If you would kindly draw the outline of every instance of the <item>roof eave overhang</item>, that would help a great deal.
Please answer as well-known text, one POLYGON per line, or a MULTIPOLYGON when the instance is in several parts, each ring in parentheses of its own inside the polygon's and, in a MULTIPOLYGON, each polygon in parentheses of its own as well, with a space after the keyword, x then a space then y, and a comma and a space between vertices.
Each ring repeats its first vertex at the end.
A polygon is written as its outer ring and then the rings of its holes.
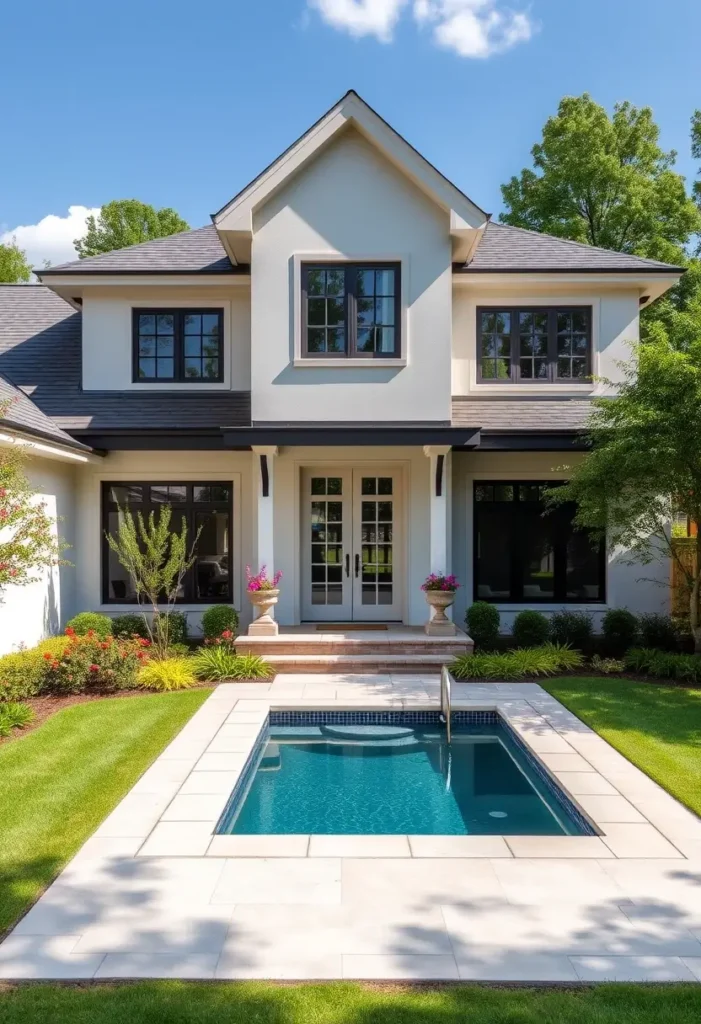
POLYGON ((454 259, 464 261, 472 253, 489 216, 445 177, 352 90, 225 206, 211 217, 230 259, 238 263, 249 261, 254 215, 268 200, 339 134, 351 126, 357 130, 423 192, 448 214, 454 259))
POLYGON ((286 426, 273 424, 248 427, 222 427, 226 447, 249 447, 254 445, 360 447, 393 446, 417 446, 441 444, 464 448, 476 448, 480 442, 480 427, 457 427, 449 425, 430 425, 424 424, 395 426, 375 423, 366 425, 331 426, 327 424, 286 426))
POLYGON ((17 445, 29 450, 42 457, 77 463, 98 463, 102 455, 100 451, 77 440, 64 440, 57 439, 47 432, 17 424, 5 419, 0 421, 0 446, 9 447, 17 445))

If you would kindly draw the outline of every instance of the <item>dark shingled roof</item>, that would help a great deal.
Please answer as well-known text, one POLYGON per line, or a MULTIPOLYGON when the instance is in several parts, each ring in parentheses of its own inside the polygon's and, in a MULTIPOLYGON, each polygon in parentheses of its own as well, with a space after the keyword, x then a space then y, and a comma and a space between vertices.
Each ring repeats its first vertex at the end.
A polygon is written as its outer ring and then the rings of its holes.
POLYGON ((130 273, 171 273, 216 274, 249 273, 249 266, 236 266, 232 264, 213 225, 204 227, 153 240, 136 245, 46 269, 39 269, 34 272, 41 278, 55 274, 130 273))
POLYGON ((81 391, 81 314, 42 284, 17 286, 0 286, 0 372, 31 399, 40 414, 50 418, 60 431, 136 430, 153 428, 173 431, 192 428, 217 429, 223 425, 250 426, 250 393, 225 391, 189 393, 170 391, 81 391))
POLYGON ((582 430, 586 425, 591 407, 590 399, 519 395, 514 397, 473 397, 461 396, 452 398, 452 416, 451 421, 453 426, 476 426, 485 431, 530 431, 571 431, 582 430))
POLYGON ((83 450, 90 451, 90 449, 76 441, 67 433, 58 427, 55 422, 37 407, 26 394, 12 384, 8 379, 0 375, 0 424, 29 435, 48 440, 52 440, 66 446, 83 450))
POLYGON ((453 266, 458 273, 515 272, 591 272, 595 271, 614 272, 671 272, 683 270, 669 264, 591 246, 490 221, 487 225, 471 260, 466 264, 453 266))

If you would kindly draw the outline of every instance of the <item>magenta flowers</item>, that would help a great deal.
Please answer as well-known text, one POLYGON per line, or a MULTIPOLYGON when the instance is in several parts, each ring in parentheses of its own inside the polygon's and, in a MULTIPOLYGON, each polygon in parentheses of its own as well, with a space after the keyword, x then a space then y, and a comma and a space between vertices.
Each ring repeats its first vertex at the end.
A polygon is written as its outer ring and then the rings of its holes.
POLYGON ((278 583, 282 577, 282 571, 275 572, 271 580, 267 573, 267 568, 264 564, 256 574, 252 574, 250 566, 246 566, 247 591, 252 592, 256 592, 264 590, 271 590, 276 588, 278 583))
POLYGON ((420 587, 424 591, 437 591, 450 592, 454 593, 460 586, 455 575, 447 575, 431 573, 420 587))

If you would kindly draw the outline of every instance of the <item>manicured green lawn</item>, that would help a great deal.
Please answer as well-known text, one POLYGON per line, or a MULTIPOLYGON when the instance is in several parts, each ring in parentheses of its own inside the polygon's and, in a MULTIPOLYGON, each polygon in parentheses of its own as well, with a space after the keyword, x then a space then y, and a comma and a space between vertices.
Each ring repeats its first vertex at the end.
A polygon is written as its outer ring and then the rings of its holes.
POLYGON ((159 753, 209 695, 210 690, 200 689, 171 694, 141 695, 78 704, 59 712, 26 736, 0 746, 0 935, 7 930, 41 893, 159 753))
POLYGON ((0 1024, 59 1022, 63 1024, 132 1024, 136 1022, 179 1024, 508 1024, 661 1024, 697 1024, 701 1016, 701 986, 604 986, 576 991, 499 989, 460 986, 439 988, 375 987, 344 983, 284 986, 262 983, 217 984, 176 982, 143 982, 130 985, 67 987, 45 985, 22 987, 0 995, 0 1024))
POLYGON ((616 679, 592 678, 564 678, 539 681, 545 689, 647 774, 695 812, 701 815, 701 690, 616 679))

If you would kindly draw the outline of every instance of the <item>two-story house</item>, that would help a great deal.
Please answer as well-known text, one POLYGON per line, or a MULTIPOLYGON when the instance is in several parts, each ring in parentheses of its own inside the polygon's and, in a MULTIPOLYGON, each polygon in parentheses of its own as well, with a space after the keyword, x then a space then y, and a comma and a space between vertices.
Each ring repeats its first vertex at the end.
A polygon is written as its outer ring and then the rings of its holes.
POLYGON ((0 425, 2 443, 34 442, 31 477, 61 521, 58 528, 72 545, 71 563, 31 587, 9 591, 0 610, 1 648, 34 640, 78 610, 126 611, 135 608, 131 582, 104 539, 117 528, 121 506, 148 512, 167 500, 200 537, 196 564, 183 585, 182 604, 195 630, 203 606, 230 601, 247 617, 245 565, 284 571, 277 617, 281 624, 322 621, 425 622, 427 609, 419 586, 429 571, 453 571, 462 584, 454 614, 458 622, 474 598, 498 603, 505 627, 522 607, 660 610, 666 592, 637 577, 668 574, 666 565, 637 570, 571 527, 571 509, 543 516, 543 488, 567 475, 565 466, 587 456, 581 435, 592 397, 605 392, 599 377, 616 378, 638 335, 639 310, 679 280, 679 268, 497 224, 352 91, 212 217, 211 226, 38 272, 39 285, 0 287, 0 371, 4 395, 15 398, 0 425))

